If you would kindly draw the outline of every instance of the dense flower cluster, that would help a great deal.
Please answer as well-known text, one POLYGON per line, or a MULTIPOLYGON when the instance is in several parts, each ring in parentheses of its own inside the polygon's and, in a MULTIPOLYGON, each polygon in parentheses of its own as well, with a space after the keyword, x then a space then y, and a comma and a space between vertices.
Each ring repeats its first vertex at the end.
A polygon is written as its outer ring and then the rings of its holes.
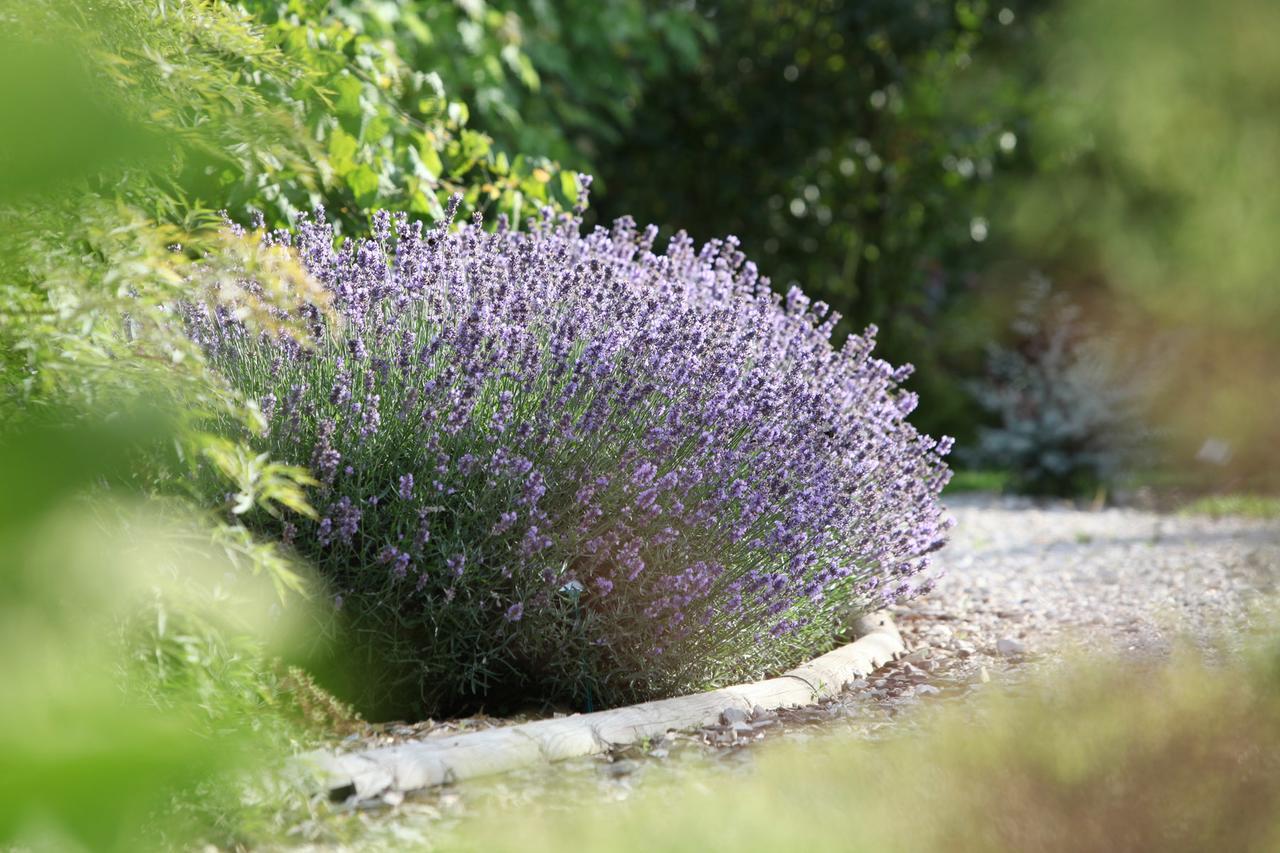
POLYGON ((235 306, 190 305, 188 326, 222 371, 258 400, 271 425, 262 449, 310 466, 319 480, 317 521, 264 519, 325 572, 368 660, 390 669, 367 685, 373 700, 392 693, 422 711, 484 695, 603 703, 690 689, 791 663, 831 641, 841 615, 909 597, 927 583, 927 554, 940 546, 945 525, 938 496, 949 475, 942 459, 951 444, 920 435, 904 420, 917 401, 898 385, 910 373, 871 357, 874 330, 832 347, 836 316, 795 289, 780 298, 730 238, 697 248, 679 233, 661 255, 651 249, 657 232, 625 220, 583 236, 579 219, 547 213, 524 231, 424 225, 379 214, 372 237, 337 247, 323 217, 267 239, 288 245, 331 294, 338 323, 317 309, 306 315, 313 341, 250 337, 235 323, 235 306))

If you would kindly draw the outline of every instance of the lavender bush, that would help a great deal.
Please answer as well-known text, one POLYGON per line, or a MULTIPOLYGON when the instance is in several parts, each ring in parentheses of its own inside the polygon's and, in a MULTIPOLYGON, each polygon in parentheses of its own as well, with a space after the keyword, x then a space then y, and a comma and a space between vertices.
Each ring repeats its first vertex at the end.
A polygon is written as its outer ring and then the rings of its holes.
POLYGON ((257 441, 272 456, 309 465, 319 481, 317 518, 255 519, 315 562, 332 585, 335 606, 367 668, 355 700, 375 713, 411 714, 535 699, 596 707, 756 676, 796 662, 833 642, 843 612, 867 610, 914 595, 928 585, 927 554, 941 546, 945 526, 939 501, 950 442, 922 436, 905 420, 917 400, 898 386, 910 372, 871 357, 874 328, 834 349, 829 338, 837 317, 795 289, 780 298, 730 238, 697 248, 681 233, 661 255, 652 251, 657 229, 639 230, 630 219, 582 236, 579 217, 544 215, 525 231, 450 226, 453 212, 434 229, 381 213, 371 238, 337 247, 322 213, 296 231, 265 238, 290 247, 330 293, 339 324, 308 308, 312 345, 247 334, 235 320, 235 306, 207 301, 188 307, 188 325, 220 370, 258 400, 271 426, 257 441))

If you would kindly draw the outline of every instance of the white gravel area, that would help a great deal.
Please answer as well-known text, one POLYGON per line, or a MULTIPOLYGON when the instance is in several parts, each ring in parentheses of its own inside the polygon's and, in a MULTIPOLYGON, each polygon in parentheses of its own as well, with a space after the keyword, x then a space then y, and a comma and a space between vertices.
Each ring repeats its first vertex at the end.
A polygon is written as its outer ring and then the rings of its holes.
POLYGON ((1274 603, 1280 580, 1280 521, 1161 514, 1133 509, 1084 510, 1063 502, 1041 505, 1021 498, 974 495, 950 499, 949 505, 957 521, 950 544, 938 556, 944 574, 931 594, 894 610, 907 639, 955 679, 984 667, 1006 668, 1027 659, 1058 658, 1073 650, 1138 656, 1167 654, 1179 641, 1209 646, 1239 635, 1274 603))

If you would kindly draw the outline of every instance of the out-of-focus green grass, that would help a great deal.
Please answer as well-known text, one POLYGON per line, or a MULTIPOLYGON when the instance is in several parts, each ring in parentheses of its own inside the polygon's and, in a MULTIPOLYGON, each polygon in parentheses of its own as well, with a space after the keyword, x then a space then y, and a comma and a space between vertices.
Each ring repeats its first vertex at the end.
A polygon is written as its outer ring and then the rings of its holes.
POLYGON ((979 469, 971 470, 955 470, 945 490, 946 494, 954 494, 972 492, 1000 492, 1004 490, 1010 481, 1010 475, 1008 471, 979 469))
POLYGON ((1188 504, 1182 511, 1187 514, 1207 515, 1217 518, 1228 516, 1239 516, 1258 519, 1280 519, 1280 497, 1250 494, 1226 494, 1202 497, 1188 504))
POLYGON ((1164 667, 1138 671, 1116 664, 1082 666, 1068 677, 1039 684, 1020 697, 994 695, 966 709, 943 707, 924 729, 880 744, 827 738, 768 750, 751 776, 699 775, 675 790, 654 790, 624 804, 587 802, 567 814, 521 814, 476 822, 465 829, 457 848, 480 851, 706 851, 848 850, 853 851, 1271 851, 1280 849, 1280 647, 1272 644, 1229 666, 1210 666, 1190 656, 1164 667))

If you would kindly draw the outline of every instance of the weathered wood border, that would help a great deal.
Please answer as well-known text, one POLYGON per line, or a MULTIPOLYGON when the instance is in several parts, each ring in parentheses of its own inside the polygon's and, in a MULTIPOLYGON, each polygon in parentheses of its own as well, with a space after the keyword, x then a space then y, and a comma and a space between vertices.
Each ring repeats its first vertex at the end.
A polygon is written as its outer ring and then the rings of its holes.
POLYGON ((811 704, 839 693, 847 681, 866 676, 905 651, 901 637, 889 614, 881 612, 859 619, 853 626, 858 639, 775 678, 621 708, 562 717, 342 754, 316 753, 306 757, 320 772, 330 793, 351 794, 362 800, 390 791, 406 792, 548 762, 594 754, 649 738, 659 738, 669 731, 693 729, 718 723, 724 710, 738 707, 749 714, 757 705, 767 710, 811 704))

